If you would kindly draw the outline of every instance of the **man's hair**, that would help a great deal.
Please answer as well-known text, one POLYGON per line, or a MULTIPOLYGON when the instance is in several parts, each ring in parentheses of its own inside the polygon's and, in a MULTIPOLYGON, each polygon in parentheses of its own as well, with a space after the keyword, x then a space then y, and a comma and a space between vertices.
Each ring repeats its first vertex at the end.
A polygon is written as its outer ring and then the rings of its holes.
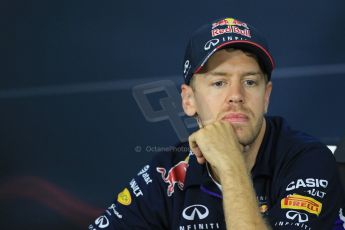
MULTIPOLYGON (((230 47, 226 47, 219 50, 223 50, 223 49, 229 52, 232 52, 236 50, 241 50, 247 55, 254 58, 257 62, 263 74, 266 85, 268 82, 268 75, 266 70, 265 70, 263 62, 257 57, 257 55, 250 51, 244 48, 236 48, 230 47)), ((200 73, 206 73, 208 70, 208 63, 207 61, 199 72, 200 73)), ((194 91, 195 89, 195 77, 193 76, 190 81, 190 84, 189 84, 194 91)))

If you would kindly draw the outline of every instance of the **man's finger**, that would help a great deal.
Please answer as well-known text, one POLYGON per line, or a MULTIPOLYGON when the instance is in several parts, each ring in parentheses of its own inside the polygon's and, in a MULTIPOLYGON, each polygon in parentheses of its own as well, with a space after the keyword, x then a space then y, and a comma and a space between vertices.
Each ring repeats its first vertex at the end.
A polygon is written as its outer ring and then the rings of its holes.
POLYGON ((191 150, 194 154, 196 157, 199 164, 203 164, 207 161, 206 160, 203 155, 197 143, 196 137, 197 139, 197 133, 193 133, 193 134, 189 136, 189 145, 191 150))
POLYGON ((188 141, 189 139, 189 145, 191 149, 195 148, 197 145, 196 141, 196 137, 194 136, 196 136, 196 132, 194 133, 193 133, 189 136, 188 141))

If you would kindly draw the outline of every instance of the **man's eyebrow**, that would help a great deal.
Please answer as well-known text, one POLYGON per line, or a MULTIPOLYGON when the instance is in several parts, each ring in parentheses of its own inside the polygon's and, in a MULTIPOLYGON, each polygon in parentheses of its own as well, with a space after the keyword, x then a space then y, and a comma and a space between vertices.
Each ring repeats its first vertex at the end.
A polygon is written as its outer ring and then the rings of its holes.
MULTIPOLYGON (((228 76, 230 75, 226 72, 215 71, 211 71, 207 73, 206 76, 228 76)), ((245 72, 244 72, 240 75, 244 76, 257 75, 262 75, 264 74, 260 71, 247 71, 245 72)))
POLYGON ((225 72, 213 71, 208 72, 206 75, 215 76, 228 76, 229 74, 225 72))
POLYGON ((262 71, 250 71, 243 73, 243 76, 254 75, 263 75, 262 71))

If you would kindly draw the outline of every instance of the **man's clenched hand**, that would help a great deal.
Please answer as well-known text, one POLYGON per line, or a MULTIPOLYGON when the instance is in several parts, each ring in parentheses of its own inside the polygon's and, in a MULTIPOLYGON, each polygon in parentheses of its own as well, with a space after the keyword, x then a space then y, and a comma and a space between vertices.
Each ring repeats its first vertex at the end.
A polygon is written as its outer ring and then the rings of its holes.
POLYGON ((206 126, 193 133, 189 138, 189 144, 192 151, 195 155, 199 164, 203 164, 207 161, 217 171, 222 171, 227 169, 230 165, 232 161, 236 160, 238 156, 242 155, 243 147, 238 141, 238 139, 234 130, 230 123, 222 121, 216 121, 216 122, 206 126))

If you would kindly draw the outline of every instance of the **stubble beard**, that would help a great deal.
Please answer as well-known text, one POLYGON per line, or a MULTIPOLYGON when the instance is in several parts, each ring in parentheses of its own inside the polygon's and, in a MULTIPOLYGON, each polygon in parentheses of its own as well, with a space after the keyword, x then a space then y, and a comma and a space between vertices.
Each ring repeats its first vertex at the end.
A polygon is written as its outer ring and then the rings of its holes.
POLYGON ((260 117, 254 126, 244 127, 240 125, 236 124, 232 124, 232 126, 235 132, 237 137, 240 144, 244 146, 249 146, 253 144, 257 139, 259 135, 263 125, 263 117, 260 117))

